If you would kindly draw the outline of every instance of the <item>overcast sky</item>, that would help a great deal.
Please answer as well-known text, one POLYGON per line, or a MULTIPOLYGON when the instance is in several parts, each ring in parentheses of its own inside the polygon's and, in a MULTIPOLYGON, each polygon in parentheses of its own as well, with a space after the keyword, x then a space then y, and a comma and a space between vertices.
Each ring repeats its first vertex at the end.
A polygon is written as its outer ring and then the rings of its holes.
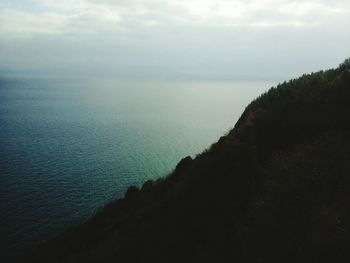
POLYGON ((222 79, 233 78, 281 78, 297 76, 302 73, 336 66, 350 55, 350 0, 311 0, 307 1, 279 0, 127 0, 0 0, 0 72, 16 72, 46 74, 85 74, 108 75, 120 77, 140 77, 161 78, 166 77, 203 79, 208 78, 222 79))

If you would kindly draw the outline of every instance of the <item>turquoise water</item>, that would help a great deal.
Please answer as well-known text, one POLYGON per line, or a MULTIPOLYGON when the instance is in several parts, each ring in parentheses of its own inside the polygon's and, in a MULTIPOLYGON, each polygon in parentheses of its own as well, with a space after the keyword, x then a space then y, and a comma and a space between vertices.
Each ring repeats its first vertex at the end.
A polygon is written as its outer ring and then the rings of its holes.
POLYGON ((0 82, 0 155, 0 244, 3 256, 11 256, 18 252, 23 252, 32 244, 60 232, 67 226, 75 224, 90 215, 110 199, 122 197, 128 186, 135 184, 139 185, 148 179, 167 175, 181 158, 188 155, 194 156, 209 146, 232 127, 248 103, 258 95, 269 88, 273 84, 268 82, 255 82, 137 81, 124 81, 108 79, 89 79, 21 78, 1 77, 0 82))

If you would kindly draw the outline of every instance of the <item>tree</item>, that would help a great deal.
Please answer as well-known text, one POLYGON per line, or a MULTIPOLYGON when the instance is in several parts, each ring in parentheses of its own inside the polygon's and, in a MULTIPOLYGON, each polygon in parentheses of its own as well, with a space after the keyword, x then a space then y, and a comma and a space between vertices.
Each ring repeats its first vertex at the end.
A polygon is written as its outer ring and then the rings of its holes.
POLYGON ((350 58, 348 58, 343 61, 345 62, 342 62, 339 66, 340 69, 349 69, 350 71, 350 58))

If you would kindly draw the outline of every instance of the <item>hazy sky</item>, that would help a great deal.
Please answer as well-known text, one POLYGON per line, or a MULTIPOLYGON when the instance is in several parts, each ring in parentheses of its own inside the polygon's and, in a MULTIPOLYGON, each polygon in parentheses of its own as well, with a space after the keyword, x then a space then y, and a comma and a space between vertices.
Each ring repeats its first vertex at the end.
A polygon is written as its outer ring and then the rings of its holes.
POLYGON ((350 0, 311 0, 307 1, 279 0, 157 0, 16 0, 9 1, 0 0, 0 72, 9 72, 69 74, 88 74, 160 78, 166 77, 185 78, 282 78, 336 66, 350 55, 350 0))

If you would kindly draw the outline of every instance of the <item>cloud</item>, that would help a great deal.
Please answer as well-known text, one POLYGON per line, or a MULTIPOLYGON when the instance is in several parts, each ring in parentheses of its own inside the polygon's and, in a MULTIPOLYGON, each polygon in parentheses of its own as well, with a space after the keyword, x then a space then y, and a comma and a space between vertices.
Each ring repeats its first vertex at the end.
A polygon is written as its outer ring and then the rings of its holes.
POLYGON ((89 71, 107 71, 133 74, 165 71, 180 74, 225 75, 255 72, 262 75, 277 71, 281 73, 310 71, 316 65, 333 66, 350 53, 350 31, 347 27, 350 23, 350 2, 346 0, 298 0, 220 0, 118 0, 12 0, 0 5, 0 70, 5 68, 22 68, 22 70, 60 70, 73 71, 79 69, 89 71))
POLYGON ((102 31, 115 32, 131 32, 137 28, 150 27, 184 27, 188 26, 205 27, 282 27, 323 26, 336 16, 349 16, 350 5, 348 1, 325 1, 315 0, 311 1, 261 0, 247 1, 237 0, 233 1, 195 0, 180 0, 176 1, 164 0, 138 0, 120 1, 98 0, 35 0, 34 3, 41 9, 39 13, 18 10, 14 4, 10 7, 0 8, 1 35, 28 36, 39 34, 69 34, 79 31, 89 34, 102 31))
POLYGON ((15 36, 26 37, 30 37, 38 34, 53 35, 63 34, 66 20, 64 16, 57 13, 49 13, 49 12, 38 15, 14 9, 5 8, 0 11, 0 36, 3 38, 15 36))

